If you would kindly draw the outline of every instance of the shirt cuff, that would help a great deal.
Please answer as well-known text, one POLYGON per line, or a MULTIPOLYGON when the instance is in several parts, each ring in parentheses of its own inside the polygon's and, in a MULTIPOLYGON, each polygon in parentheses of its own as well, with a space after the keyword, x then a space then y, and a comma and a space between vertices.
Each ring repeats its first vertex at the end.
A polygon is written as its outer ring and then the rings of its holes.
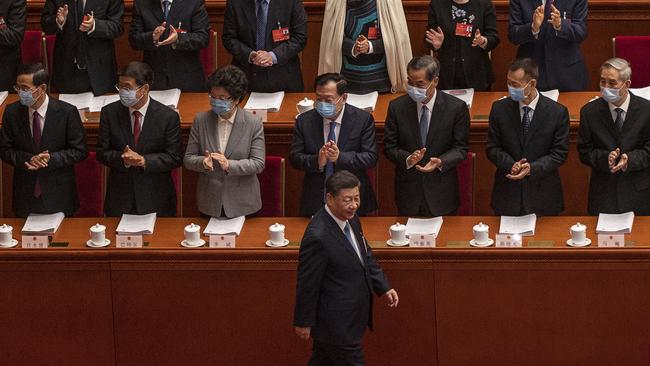
POLYGON ((409 158, 410 156, 411 155, 407 156, 406 161, 406 170, 408 170, 412 168, 415 164, 409 164, 409 158))
POLYGON ((273 51, 271 51, 269 52, 272 58, 274 66, 276 63, 277 65, 278 60, 277 62, 277 57, 273 51))
POLYGON ((369 45, 369 49, 368 54, 373 54, 374 49, 373 47, 373 43, 372 41, 368 41, 369 45))
POLYGON ((96 21, 93 21, 93 25, 91 29, 86 33, 89 34, 90 34, 95 31, 96 23, 96 21))
POLYGON ((55 22, 59 30, 63 30, 63 26, 64 27, 66 21, 65 21, 61 24, 57 21, 59 20, 55 20, 55 22))
POLYGON ((351 51, 352 56, 355 58, 358 56, 358 53, 355 52, 356 44, 356 42, 351 51))

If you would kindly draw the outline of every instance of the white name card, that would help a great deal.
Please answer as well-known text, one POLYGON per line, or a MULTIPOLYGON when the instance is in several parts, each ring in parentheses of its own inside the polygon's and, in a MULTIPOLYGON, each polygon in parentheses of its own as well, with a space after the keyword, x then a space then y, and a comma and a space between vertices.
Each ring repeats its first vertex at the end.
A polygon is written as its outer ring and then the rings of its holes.
POLYGON ((143 235, 124 235, 116 234, 116 248, 143 248, 143 235))
POLYGON ((254 115, 254 116, 259 117, 262 119, 262 122, 267 122, 268 120, 267 121, 268 110, 264 109, 247 109, 247 111, 254 115))
POLYGON ((210 235, 209 242, 209 248, 235 248, 236 242, 236 235, 210 235))
POLYGON ((496 243, 495 247, 510 248, 515 248, 522 247, 523 243, 521 235, 503 234, 497 234, 495 239, 496 243))
POLYGON ((625 247, 625 238, 624 234, 598 234, 598 247, 625 247))
POLYGON ((432 234, 425 235, 419 234, 412 234, 410 238, 410 247, 435 247, 436 245, 436 236, 432 234))
POLYGON ((49 240, 48 236, 39 236, 27 235, 23 235, 22 238, 22 245, 21 243, 22 248, 33 249, 48 248, 49 244, 49 240))

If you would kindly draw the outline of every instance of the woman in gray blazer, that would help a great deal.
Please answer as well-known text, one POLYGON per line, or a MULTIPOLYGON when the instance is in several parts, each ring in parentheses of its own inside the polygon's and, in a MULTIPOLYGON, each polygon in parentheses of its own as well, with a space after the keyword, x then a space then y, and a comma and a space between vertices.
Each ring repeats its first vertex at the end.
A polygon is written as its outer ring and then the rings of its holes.
POLYGON ((253 214, 260 210, 262 205, 259 182, 257 176, 265 167, 265 140, 261 119, 238 107, 247 90, 247 78, 241 69, 230 65, 215 71, 207 80, 211 110, 197 114, 193 122, 184 159, 184 167, 200 173, 197 186, 197 206, 202 215, 214 217, 234 217, 253 214))

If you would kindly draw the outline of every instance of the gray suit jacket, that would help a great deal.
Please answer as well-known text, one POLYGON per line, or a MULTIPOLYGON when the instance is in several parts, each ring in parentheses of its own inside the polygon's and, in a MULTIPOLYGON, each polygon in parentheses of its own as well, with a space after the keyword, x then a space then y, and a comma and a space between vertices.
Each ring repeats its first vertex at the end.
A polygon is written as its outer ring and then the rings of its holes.
POLYGON ((201 213, 215 217, 220 217, 222 206, 227 217, 234 217, 252 214, 260 210, 262 205, 260 191, 260 187, 257 175, 263 171, 265 163, 265 139, 261 120, 248 112, 238 108, 225 152, 229 165, 228 172, 224 172, 215 160, 214 165, 214 171, 208 171, 203 167, 204 151, 213 152, 222 151, 218 139, 218 116, 211 111, 198 113, 193 122, 184 159, 184 166, 188 169, 201 173, 197 185, 197 202, 198 208, 201 213))

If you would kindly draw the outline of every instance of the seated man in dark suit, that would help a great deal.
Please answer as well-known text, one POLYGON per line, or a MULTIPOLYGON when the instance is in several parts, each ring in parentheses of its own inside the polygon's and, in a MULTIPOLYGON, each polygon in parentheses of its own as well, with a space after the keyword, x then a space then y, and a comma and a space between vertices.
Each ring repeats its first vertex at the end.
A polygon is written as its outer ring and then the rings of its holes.
POLYGON ((603 213, 620 213, 634 211, 636 215, 650 215, 650 102, 629 92, 632 71, 628 62, 619 58, 612 58, 603 63, 600 70, 600 84, 602 97, 588 103, 581 110, 580 125, 577 146, 581 162, 591 168, 591 175, 589 187, 588 212, 592 215, 603 213))
POLYGON ((558 169, 566 160, 568 153, 569 117, 567 108, 540 94, 536 88, 539 68, 531 58, 517 60, 510 64, 507 76, 507 80, 510 97, 494 102, 490 114, 486 153, 488 158, 496 167, 491 204, 496 215, 518 216, 533 213, 540 215, 557 215, 563 211, 564 207, 562 186, 558 169))
POLYGON ((295 168, 305 171, 300 209, 300 215, 310 217, 322 207, 324 200, 325 179, 336 171, 347 170, 355 174, 361 182, 361 205, 358 211, 360 217, 377 209, 376 198, 365 170, 375 166, 377 162, 374 119, 371 114, 346 103, 347 97, 346 89, 347 83, 340 74, 328 73, 319 76, 315 81, 316 99, 316 108, 300 115, 296 121, 289 159, 295 168))
POLYGON ((10 91, 16 80, 16 73, 20 64, 21 58, 21 46, 25 30, 27 10, 25 0, 7 0, 0 2, 0 91, 10 91))
POLYGON ((223 45, 233 57, 232 63, 242 69, 246 73, 250 90, 260 92, 275 92, 279 91, 294 92, 303 92, 303 82, 300 63, 299 54, 305 47, 307 42, 307 17, 302 0, 227 0, 222 37, 223 45))
POLYGON ((8 105, 4 111, 0 136, 0 158, 14 167, 13 188, 13 207, 15 215, 19 217, 26 217, 30 214, 45 214, 62 212, 67 216, 73 215, 79 207, 74 165, 88 157, 85 131, 76 107, 48 96, 47 91, 48 74, 42 64, 22 65, 19 70, 15 88, 19 95, 20 101, 8 105))
POLYGON ((427 55, 413 58, 407 66, 408 78, 407 94, 390 101, 385 125, 384 144, 384 152, 388 159, 395 164, 395 198, 399 215, 404 216, 423 216, 427 217, 456 214, 459 204, 458 180, 456 166, 467 157, 469 128, 469 111, 466 103, 457 98, 442 92, 438 93, 436 88, 439 80, 440 65, 438 61, 427 55))
POLYGON ((53 78, 52 83, 55 90, 60 93, 79 93, 91 91, 96 95, 100 95, 113 92, 116 79, 116 62, 114 40, 123 33, 122 17, 124 12, 124 5, 123 0, 46 0, 41 17, 41 25, 45 33, 56 35, 53 64, 53 78))
POLYGON ((383 272, 376 261, 364 236, 360 221, 355 213, 360 204, 359 181, 356 176, 346 171, 338 171, 326 180, 327 203, 313 217, 305 231, 300 247, 296 292, 294 323, 296 333, 302 340, 314 339, 313 350, 309 365, 365 365, 361 342, 366 327, 373 328, 373 293, 387 298, 390 307, 396 307, 399 301, 398 294, 389 284, 383 272))
POLYGON ((153 72, 148 65, 140 62, 132 62, 120 71, 118 85, 120 100, 102 108, 97 146, 97 159, 110 168, 104 206, 104 211, 107 216, 120 216, 124 214, 147 214, 156 212, 158 216, 175 216, 177 198, 171 172, 182 164, 180 119, 177 112, 149 97, 149 92, 154 76, 153 72))
POLYGON ((133 20, 129 33, 129 42, 132 48, 144 51, 143 61, 153 68, 156 78, 151 86, 151 90, 161 90, 174 88, 194 92, 205 91, 205 74, 200 59, 200 50, 208 46, 210 34, 210 24, 204 0, 135 0, 133 4, 133 20))

